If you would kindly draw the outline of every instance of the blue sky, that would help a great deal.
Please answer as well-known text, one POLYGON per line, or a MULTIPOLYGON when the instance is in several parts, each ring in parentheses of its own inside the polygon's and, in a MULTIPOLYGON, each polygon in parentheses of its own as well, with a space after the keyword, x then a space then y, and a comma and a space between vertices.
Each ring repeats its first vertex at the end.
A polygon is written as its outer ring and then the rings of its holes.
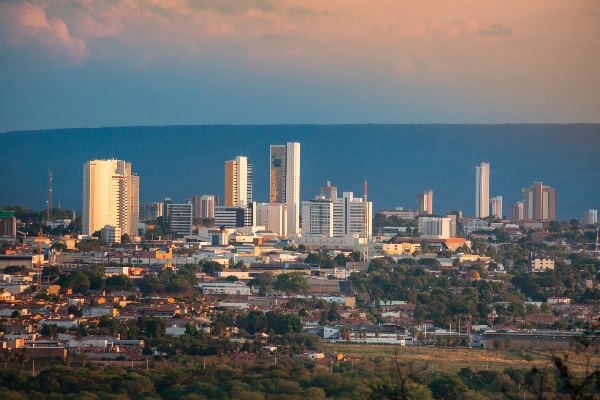
POLYGON ((273 0, 98 0, 6 1, 0 4, 0 131, 46 128, 184 124, 347 123, 415 123, 599 122, 600 106, 600 2, 593 0, 568 1, 466 0, 429 1, 375 0, 370 2, 273 0))

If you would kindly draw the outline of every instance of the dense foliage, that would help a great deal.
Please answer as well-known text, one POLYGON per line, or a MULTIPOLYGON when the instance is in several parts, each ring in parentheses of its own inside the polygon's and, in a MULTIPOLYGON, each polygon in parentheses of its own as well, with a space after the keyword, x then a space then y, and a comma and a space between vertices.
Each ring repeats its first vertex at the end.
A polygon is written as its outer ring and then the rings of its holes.
POLYGON ((426 364, 411 361, 397 362, 377 358, 318 363, 308 359, 277 358, 273 357, 247 358, 242 353, 225 357, 192 357, 178 356, 168 361, 151 361, 146 369, 146 363, 130 368, 124 366, 104 366, 93 364, 86 367, 56 366, 43 370, 33 377, 14 370, 0 370, 0 397, 4 399, 219 399, 343 399, 467 399, 540 398, 595 398, 600 388, 599 371, 577 376, 570 371, 567 360, 553 357, 555 367, 535 368, 507 368, 503 371, 462 368, 454 371, 442 371, 426 364))

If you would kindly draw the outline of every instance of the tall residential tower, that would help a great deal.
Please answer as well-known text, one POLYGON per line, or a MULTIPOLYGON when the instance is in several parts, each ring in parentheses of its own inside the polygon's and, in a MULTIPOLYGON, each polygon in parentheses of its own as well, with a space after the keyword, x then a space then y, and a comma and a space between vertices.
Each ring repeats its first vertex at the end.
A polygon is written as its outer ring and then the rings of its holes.
POLYGON ((236 159, 225 162, 225 192, 224 205, 230 207, 246 207, 247 204, 252 201, 252 165, 246 156, 238 156, 236 159))
POLYGON ((556 193, 555 189, 549 186, 545 186, 540 182, 534 182, 533 186, 523 189, 524 217, 526 220, 545 221, 556 220, 556 193))
POLYGON ((111 159, 109 160, 91 160, 83 165, 83 200, 82 231, 83 235, 91 235, 95 232, 100 230, 107 225, 120 228, 122 233, 132 237, 138 235, 139 211, 139 177, 131 171, 131 163, 121 160, 111 159))
POLYGON ((430 189, 428 189, 418 195, 418 210, 420 214, 427 215, 433 215, 433 191, 430 189))
POLYGON ((300 143, 293 142, 289 142, 285 145, 270 145, 270 203, 286 203, 288 211, 288 225, 287 223, 288 234, 293 235, 300 232, 300 143))
POLYGON ((487 218, 489 215, 490 204, 489 195, 489 179, 490 167, 489 163, 483 162, 478 166, 476 166, 475 193, 475 218, 487 218))

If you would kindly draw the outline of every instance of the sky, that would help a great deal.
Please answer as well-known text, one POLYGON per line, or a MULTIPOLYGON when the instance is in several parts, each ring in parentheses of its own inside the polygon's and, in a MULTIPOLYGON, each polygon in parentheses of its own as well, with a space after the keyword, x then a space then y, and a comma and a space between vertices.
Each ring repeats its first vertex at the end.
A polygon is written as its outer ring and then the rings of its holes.
POLYGON ((189 124, 478 123, 540 122, 547 123, 600 122, 600 2, 596 0, 451 0, 437 1, 379 0, 365 1, 343 0, 40 0, 22 1, 0 0, 0 131, 52 128, 189 124))

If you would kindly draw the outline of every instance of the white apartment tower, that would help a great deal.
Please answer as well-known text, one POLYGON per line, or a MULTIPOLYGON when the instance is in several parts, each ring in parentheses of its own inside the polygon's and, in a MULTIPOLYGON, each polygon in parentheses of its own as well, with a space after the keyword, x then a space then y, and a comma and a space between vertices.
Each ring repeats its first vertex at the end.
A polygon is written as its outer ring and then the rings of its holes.
POLYGON ((314 199, 302 202, 302 228, 304 236, 309 235, 321 234, 327 237, 333 237, 333 199, 329 199, 323 196, 319 196, 314 199))
POLYGON ((584 217, 583 221, 584 225, 595 225, 597 222, 597 209, 589 209, 588 211, 584 213, 584 217))
POLYGON ((256 207, 255 211, 256 215, 256 226, 265 226, 265 229, 281 236, 287 236, 287 205, 284 203, 256 203, 256 207))
POLYGON ((333 235, 339 237, 355 233, 362 237, 370 238, 372 235, 372 202, 365 202, 363 198, 354 198, 353 192, 343 192, 343 196, 334 200, 333 205, 333 235))
POLYGON ((430 189, 428 189, 418 195, 418 210, 420 214, 429 215, 433 215, 433 191, 430 189))
POLYGON ((285 145, 270 145, 270 203, 286 203, 288 207, 288 222, 287 227, 289 236, 300 233, 300 143, 293 142, 289 142, 285 145))
POLYGON ((370 237, 372 234, 372 202, 365 202, 363 198, 354 198, 353 192, 344 192, 342 198, 326 199, 323 195, 311 200, 302 202, 302 214, 303 236, 319 234, 328 237, 343 237, 349 234, 357 234, 361 237, 370 237))
POLYGON ((495 218, 503 218, 502 207, 503 209, 502 202, 502 196, 495 196, 490 200, 491 208, 491 216, 495 218))
POLYGON ((483 162, 478 166, 476 166, 475 193, 475 218, 487 218, 489 215, 489 207, 490 203, 489 196, 489 179, 490 167, 489 163, 483 162))
POLYGON ((422 238, 439 239, 445 239, 453 237, 452 226, 452 218, 448 217, 419 217, 418 222, 418 230, 422 238))
POLYGON ((139 219, 139 177, 131 171, 131 163, 120 160, 112 159, 108 160, 91 160, 83 165, 83 200, 82 231, 83 235, 91 235, 108 225, 119 228, 123 234, 127 233, 131 237, 137 236, 139 219))
POLYGON ((236 159, 225 162, 225 192, 224 205, 230 207, 246 207, 247 204, 252 201, 252 165, 245 156, 238 156, 236 159))

